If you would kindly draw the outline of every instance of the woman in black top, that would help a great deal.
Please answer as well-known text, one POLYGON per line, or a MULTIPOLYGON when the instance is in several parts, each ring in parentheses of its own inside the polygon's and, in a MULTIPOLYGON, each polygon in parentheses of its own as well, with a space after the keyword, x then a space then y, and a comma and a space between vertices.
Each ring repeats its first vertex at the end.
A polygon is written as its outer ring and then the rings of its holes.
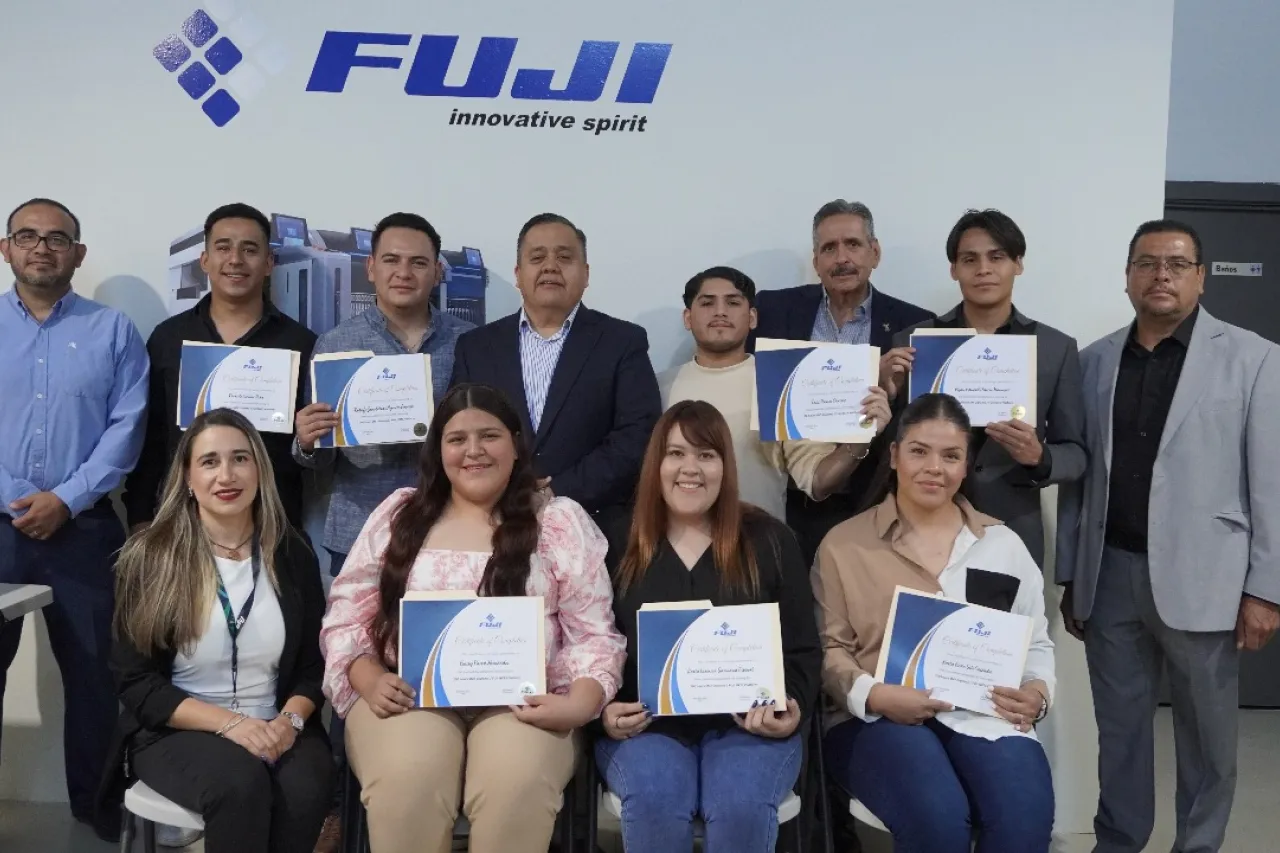
POLYGON ((610 530, 609 564, 615 587, 614 612, 618 628, 627 637, 628 653, 622 688, 600 717, 608 737, 596 743, 596 759, 610 791, 621 799, 623 844, 628 853, 669 853, 693 850, 693 817, 700 813, 705 823, 704 848, 708 853, 773 851, 777 835, 777 809, 797 782, 803 750, 801 730, 817 701, 821 657, 808 572, 794 537, 786 526, 738 499, 736 463, 728 426, 716 408, 702 401, 684 401, 669 408, 653 430, 642 469, 631 525, 610 530), (657 719, 639 702, 636 665, 637 613, 645 603, 707 599, 716 606, 776 602, 779 606, 787 694, 740 715, 688 716, 657 719))
POLYGON ((316 556, 286 520, 263 441, 248 421, 233 411, 218 408, 197 418, 182 436, 155 522, 129 540, 119 557, 112 665, 123 709, 117 734, 117 751, 100 797, 103 818, 116 814, 125 786, 139 779, 166 798, 203 816, 207 853, 312 853, 328 806, 332 765, 329 745, 321 722, 323 666, 318 638, 325 605, 316 556))

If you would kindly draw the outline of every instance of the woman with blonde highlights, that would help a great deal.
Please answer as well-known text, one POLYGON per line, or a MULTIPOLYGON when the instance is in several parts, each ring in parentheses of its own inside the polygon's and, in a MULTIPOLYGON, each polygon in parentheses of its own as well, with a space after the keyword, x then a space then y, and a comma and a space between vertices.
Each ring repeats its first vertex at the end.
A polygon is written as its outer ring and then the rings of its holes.
POLYGON ((243 416, 224 408, 197 417, 182 438, 154 522, 129 540, 118 559, 113 666, 123 710, 120 722, 120 754, 111 767, 125 769, 106 790, 117 797, 126 783, 139 779, 170 800, 204 816, 207 853, 311 853, 327 809, 332 761, 318 713, 323 704, 319 630, 325 604, 315 554, 286 521, 261 437, 243 416))

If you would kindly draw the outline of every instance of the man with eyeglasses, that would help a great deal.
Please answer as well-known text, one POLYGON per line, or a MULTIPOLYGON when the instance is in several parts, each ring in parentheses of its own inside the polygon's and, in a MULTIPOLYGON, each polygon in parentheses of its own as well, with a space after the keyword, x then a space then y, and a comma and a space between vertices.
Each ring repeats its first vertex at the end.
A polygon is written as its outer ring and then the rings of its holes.
POLYGON ((1178 768, 1176 850, 1185 853, 1217 852, 1223 843, 1235 791, 1239 654, 1264 647, 1280 624, 1280 455, 1272 434, 1280 422, 1280 350, 1262 337, 1214 318, 1198 304, 1206 280, 1201 239, 1190 225, 1162 219, 1141 225, 1130 243, 1126 289, 1137 315, 1133 323, 1084 349, 1080 360, 1085 400, 1085 435, 1090 457, 1084 480, 1060 486, 1056 580, 1065 587, 1061 610, 1068 630, 1085 643, 1099 736, 1100 799, 1094 823, 1098 853, 1144 850, 1154 825, 1154 720, 1162 670, 1168 670, 1178 768))
MULTIPOLYGON (((142 444, 149 369, 144 343, 132 322, 124 314, 73 293, 72 278, 86 256, 78 219, 59 201, 33 198, 9 215, 0 251, 16 277, 13 289, 0 296, 0 494, 0 583, 30 583, 51 586, 54 600, 43 612, 52 650, 61 673, 65 700, 64 739, 66 785, 74 818, 92 824, 95 792, 102 775, 116 719, 117 699, 108 665, 114 600, 112 556, 125 542, 124 530, 108 496, 137 462, 142 444)), ((0 626, 0 709, 8 670, 16 655, 21 636, 21 619, 0 626)))

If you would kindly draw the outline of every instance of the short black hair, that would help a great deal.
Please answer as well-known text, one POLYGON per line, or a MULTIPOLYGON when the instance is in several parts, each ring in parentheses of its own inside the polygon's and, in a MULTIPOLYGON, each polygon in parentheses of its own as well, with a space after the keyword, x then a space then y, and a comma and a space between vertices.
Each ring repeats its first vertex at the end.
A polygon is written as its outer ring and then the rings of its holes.
POLYGON ((1007 253, 1013 260, 1020 260, 1025 257, 1027 248, 1025 236, 1014 220, 1006 214, 996 209, 977 210, 971 209, 964 213, 951 230, 946 242, 946 254, 949 262, 954 264, 957 260, 960 241, 964 233, 972 229, 978 229, 984 231, 1000 249, 1007 253))
POLYGON ((6 221, 6 234, 11 232, 14 217, 23 210, 31 206, 42 205, 54 207, 68 216, 73 221, 74 232, 71 236, 76 242, 80 242, 81 232, 81 226, 78 217, 65 205, 53 199, 40 197, 27 200, 12 210, 6 221))
POLYGON ((735 268, 727 266, 715 266, 698 273, 687 282, 684 289, 683 300, 686 308, 691 308, 693 301, 697 298, 704 283, 713 279, 723 279, 729 281, 747 300, 749 306, 754 308, 756 304, 756 286, 753 280, 745 273, 735 268))
POLYGON ((1196 257, 1192 260, 1198 265, 1203 264, 1203 246, 1200 236, 1194 227, 1184 222, 1171 219, 1161 219, 1148 221, 1139 226, 1130 242, 1128 252, 1128 261, 1132 263, 1134 251, 1138 242, 1141 238, 1150 234, 1167 233, 1177 233, 1184 234, 1191 238, 1195 249, 1196 257))
POLYGON ((229 219, 244 219, 254 221, 262 230, 264 238, 264 248, 270 244, 271 232, 270 220, 259 210, 247 204, 238 202, 218 207, 207 216, 203 227, 205 242, 209 240, 212 230, 218 222, 229 219))
POLYGON ((571 221, 562 215, 548 212, 539 214, 528 220, 520 230, 517 242, 517 259, 519 259, 522 250, 523 242, 529 231, 538 226, 548 224, 557 224, 566 226, 574 232, 581 246, 584 262, 587 255, 587 240, 584 232, 571 221))
POLYGON ((439 232, 423 217, 417 214, 406 212, 396 212, 385 217, 377 223, 372 236, 371 253, 376 255, 378 243, 386 230, 393 228, 403 228, 418 231, 427 235, 438 259, 441 251, 441 238, 439 232))

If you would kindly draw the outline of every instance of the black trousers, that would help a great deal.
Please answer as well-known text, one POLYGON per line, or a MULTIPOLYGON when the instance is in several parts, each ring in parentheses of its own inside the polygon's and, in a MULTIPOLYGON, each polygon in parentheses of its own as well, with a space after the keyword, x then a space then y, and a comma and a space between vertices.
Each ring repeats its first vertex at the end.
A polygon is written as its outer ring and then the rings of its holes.
MULTIPOLYGON (((51 649, 60 671, 64 697, 64 742, 65 776, 70 807, 77 820, 90 821, 118 715, 118 699, 108 666, 114 598, 114 553, 125 544, 124 528, 108 502, 103 502, 70 520, 46 541, 33 540, 12 527, 10 516, 0 513, 0 583, 27 583, 51 586, 54 601, 41 611, 47 628, 51 649)), ((6 687, 6 674, 18 651, 23 619, 0 626, 0 709, 6 687)))
POLYGON ((273 768, 236 743, 206 732, 175 732, 131 754, 136 776, 166 798, 203 816, 205 823, 205 853, 312 853, 330 804, 333 767, 329 744, 321 730, 310 725, 297 739, 294 745, 273 768))

